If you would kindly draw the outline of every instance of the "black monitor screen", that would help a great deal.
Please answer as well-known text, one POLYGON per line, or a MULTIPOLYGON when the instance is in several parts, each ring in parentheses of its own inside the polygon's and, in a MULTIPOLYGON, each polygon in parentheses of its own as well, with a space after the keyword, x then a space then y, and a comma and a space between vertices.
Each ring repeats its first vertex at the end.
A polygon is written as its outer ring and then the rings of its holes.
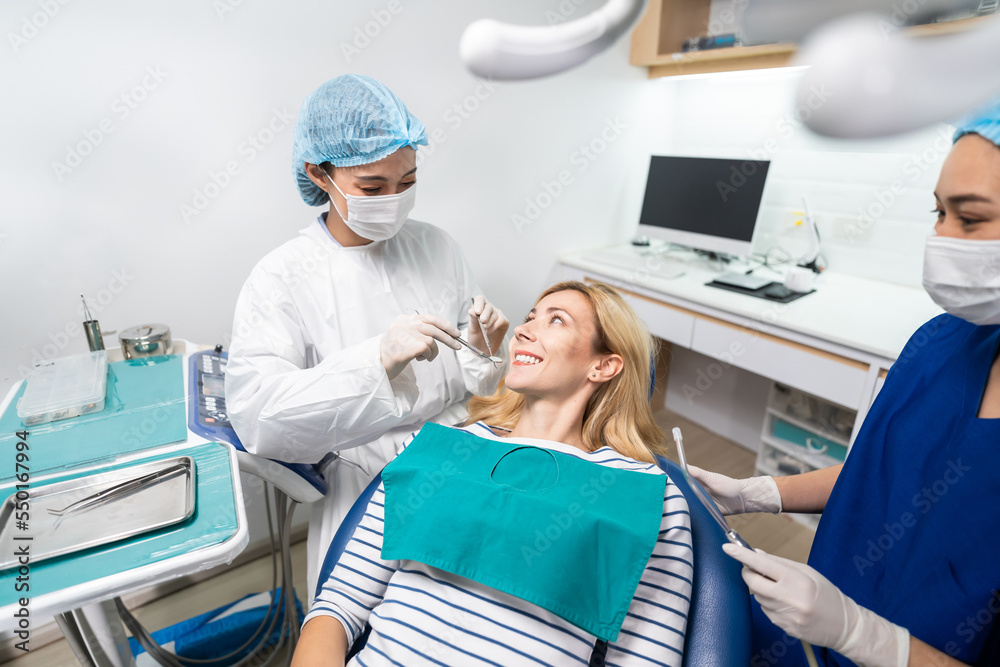
POLYGON ((767 161, 662 156, 652 156, 639 224, 750 242, 752 237, 769 165, 767 161))

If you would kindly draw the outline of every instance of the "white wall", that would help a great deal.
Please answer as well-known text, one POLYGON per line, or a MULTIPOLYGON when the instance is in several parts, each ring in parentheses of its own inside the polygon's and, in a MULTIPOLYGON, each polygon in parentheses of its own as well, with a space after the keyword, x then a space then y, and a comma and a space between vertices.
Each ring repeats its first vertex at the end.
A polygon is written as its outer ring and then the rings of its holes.
MULTIPOLYGON (((327 79, 346 72, 370 74, 393 88, 431 131, 439 127, 446 140, 424 152, 415 217, 438 224, 456 237, 474 260, 484 292, 514 319, 522 316, 545 283, 557 250, 601 245, 626 238, 630 233, 616 217, 622 189, 624 158, 642 144, 642 98, 649 90, 643 70, 627 65, 628 40, 573 73, 540 82, 488 86, 469 75, 456 57, 461 30, 473 19, 489 16, 522 23, 542 23, 561 6, 556 0, 472 1, 442 4, 399 0, 399 13, 387 14, 388 0, 274 3, 257 0, 181 1, 154 5, 107 0, 52 5, 58 11, 46 18, 38 0, 9 0, 0 22, 5 39, 0 48, 0 263, 5 321, 0 330, 0 386, 9 387, 38 359, 85 351, 79 293, 85 293, 105 332, 147 322, 167 322, 176 337, 207 343, 227 342, 236 295, 254 262, 309 223, 319 211, 301 203, 290 172, 292 125, 303 96, 327 79), (343 50, 380 14, 391 19, 356 53, 343 50), (562 171, 573 180, 551 203, 545 189, 562 171), (513 214, 534 215, 529 199, 546 206, 527 225, 515 226, 513 214), (85 157, 62 170, 68 151, 81 144, 85 157), (592 142, 603 152, 590 162, 578 149, 592 142), (179 207, 208 204, 186 220, 179 207), (212 180, 229 164, 240 171, 234 176, 217 176, 221 189, 212 180), (600 133, 615 140, 603 147, 600 133)), ((603 3, 587 0, 576 10, 582 14, 603 3)))

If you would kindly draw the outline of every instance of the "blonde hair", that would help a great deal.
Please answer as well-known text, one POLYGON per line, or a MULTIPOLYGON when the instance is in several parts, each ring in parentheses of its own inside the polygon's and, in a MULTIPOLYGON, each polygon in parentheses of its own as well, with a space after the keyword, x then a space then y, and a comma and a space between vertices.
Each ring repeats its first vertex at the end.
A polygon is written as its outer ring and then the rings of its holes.
MULTIPOLYGON (((665 434, 655 422, 649 402, 650 384, 650 366, 653 362, 656 346, 644 323, 614 288, 599 282, 585 283, 569 280, 548 288, 535 302, 557 292, 573 290, 587 298, 594 316, 596 333, 591 347, 596 354, 619 354, 623 360, 623 370, 612 379, 600 385, 588 401, 583 414, 583 442, 589 452, 606 445, 621 454, 640 461, 654 462, 654 454, 665 454, 665 434)), ((493 396, 472 398, 468 404, 469 417, 464 425, 482 421, 489 425, 511 429, 516 426, 525 404, 524 396, 508 389, 502 380, 493 396)))

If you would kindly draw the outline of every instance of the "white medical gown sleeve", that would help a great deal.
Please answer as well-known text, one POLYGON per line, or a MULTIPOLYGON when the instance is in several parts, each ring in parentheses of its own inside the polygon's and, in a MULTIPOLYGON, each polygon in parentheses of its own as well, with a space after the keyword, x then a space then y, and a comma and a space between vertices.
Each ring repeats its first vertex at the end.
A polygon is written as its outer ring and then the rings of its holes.
POLYGON ((251 453, 291 463, 316 463, 329 452, 357 446, 374 440, 401 423, 411 412, 418 396, 415 376, 409 367, 390 381, 380 360, 380 334, 329 355, 314 367, 307 368, 306 340, 296 309, 283 286, 263 272, 255 271, 245 285, 237 303, 233 337, 226 375, 226 399, 230 420, 246 449, 251 453))

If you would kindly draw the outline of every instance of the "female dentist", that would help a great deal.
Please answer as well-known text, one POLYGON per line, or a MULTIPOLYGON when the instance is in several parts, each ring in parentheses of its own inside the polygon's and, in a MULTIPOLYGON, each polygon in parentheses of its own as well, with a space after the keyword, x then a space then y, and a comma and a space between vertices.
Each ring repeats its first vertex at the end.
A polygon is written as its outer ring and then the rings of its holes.
POLYGON ((804 653, 788 635, 815 644, 818 664, 888 666, 1000 664, 1000 398, 1000 104, 960 127, 936 185, 935 232, 926 242, 923 284, 933 299, 947 312, 922 326, 910 339, 889 374, 860 431, 845 464, 800 475, 736 480, 704 471, 693 472, 728 513, 761 511, 823 512, 807 565, 729 545, 724 550, 745 565, 744 578, 760 605, 755 608, 755 664, 806 665, 804 653))
POLYGON ((329 209, 292 239, 266 256, 254 267, 237 301, 225 386, 230 420, 248 452, 286 462, 315 463, 328 459, 324 472, 331 492, 311 509, 308 545, 308 589, 315 589, 319 565, 344 515, 374 475, 393 457, 415 426, 428 420, 450 425, 465 419, 464 404, 472 395, 492 393, 505 370, 461 347, 453 338, 461 335, 475 347, 503 352, 508 319, 481 296, 472 272, 455 241, 439 228, 409 219, 415 196, 416 146, 427 144, 424 127, 389 89, 369 76, 343 75, 323 84, 304 100, 294 132, 293 167, 300 195, 311 207, 329 203, 329 209))

